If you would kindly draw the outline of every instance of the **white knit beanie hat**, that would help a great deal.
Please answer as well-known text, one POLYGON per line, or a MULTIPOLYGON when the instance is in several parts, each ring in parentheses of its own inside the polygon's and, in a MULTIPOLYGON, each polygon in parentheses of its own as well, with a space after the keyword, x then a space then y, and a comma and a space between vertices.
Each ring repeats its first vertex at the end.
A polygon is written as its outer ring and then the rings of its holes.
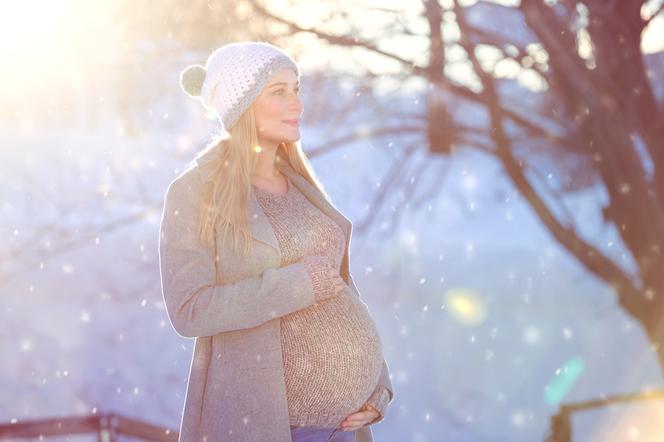
POLYGON ((208 58, 205 65, 189 65, 180 75, 180 84, 187 94, 200 100, 203 105, 214 112, 220 121, 224 130, 229 130, 260 94, 269 79, 283 68, 292 68, 299 80, 300 72, 295 61, 280 49, 266 42, 239 42, 227 44, 215 50, 208 58))

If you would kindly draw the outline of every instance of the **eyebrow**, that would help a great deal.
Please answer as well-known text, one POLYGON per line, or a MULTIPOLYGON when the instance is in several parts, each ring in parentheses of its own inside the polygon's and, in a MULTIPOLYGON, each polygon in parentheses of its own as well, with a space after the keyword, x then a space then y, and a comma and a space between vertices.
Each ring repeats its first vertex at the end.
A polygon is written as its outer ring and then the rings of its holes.
MULTIPOLYGON (((271 87, 279 85, 287 85, 287 83, 283 82, 279 82, 275 83, 267 87, 271 87)), ((300 84, 300 83, 299 79, 295 84, 296 86, 300 84)))

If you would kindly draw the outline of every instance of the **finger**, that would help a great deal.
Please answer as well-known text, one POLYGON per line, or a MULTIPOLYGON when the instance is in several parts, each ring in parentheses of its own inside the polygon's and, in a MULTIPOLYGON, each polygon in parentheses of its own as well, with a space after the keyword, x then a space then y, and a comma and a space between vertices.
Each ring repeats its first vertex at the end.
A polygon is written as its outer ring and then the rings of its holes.
POLYGON ((363 423, 355 423, 346 425, 342 425, 342 430, 340 431, 355 431, 363 427, 366 423, 367 422, 363 423))
POLYGON ((356 421, 358 422, 346 423, 341 425, 342 432, 343 431, 354 431, 359 429, 365 426, 370 422, 368 421, 356 421))
POLYGON ((357 413, 348 417, 341 422, 346 424, 360 422, 369 419, 369 415, 362 413, 357 413))
POLYGON ((345 421, 353 422, 364 421, 370 420, 369 421, 378 416, 378 413, 373 411, 366 411, 368 412, 364 412, 356 413, 347 417, 345 421))
POLYGON ((359 419, 361 419, 365 417, 367 412, 357 412, 348 416, 343 420, 346 421, 353 421, 359 419))

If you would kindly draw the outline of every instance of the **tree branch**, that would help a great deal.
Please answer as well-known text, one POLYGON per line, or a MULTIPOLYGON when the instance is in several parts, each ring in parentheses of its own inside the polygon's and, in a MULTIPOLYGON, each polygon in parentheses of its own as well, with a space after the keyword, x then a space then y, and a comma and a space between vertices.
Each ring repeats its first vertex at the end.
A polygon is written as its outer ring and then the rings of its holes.
POLYGON ((528 181, 523 172, 522 162, 514 157, 511 150, 511 143, 504 130, 502 108, 499 104, 499 98, 495 91, 492 78, 482 69, 481 65, 468 41, 466 22, 464 16, 463 8, 458 4, 458 0, 454 0, 454 9, 461 32, 460 41, 472 63, 474 68, 482 83, 484 93, 491 118, 492 130, 491 134, 497 149, 494 153, 503 164, 506 171, 519 190, 521 195, 524 196, 539 218, 561 245, 571 253, 592 273, 611 284, 617 292, 625 296, 621 296, 621 303, 629 313, 638 318, 643 314, 643 310, 648 307, 640 300, 644 299, 627 274, 621 268, 608 258, 599 250, 579 237, 576 233, 573 226, 563 226, 553 214, 528 181))

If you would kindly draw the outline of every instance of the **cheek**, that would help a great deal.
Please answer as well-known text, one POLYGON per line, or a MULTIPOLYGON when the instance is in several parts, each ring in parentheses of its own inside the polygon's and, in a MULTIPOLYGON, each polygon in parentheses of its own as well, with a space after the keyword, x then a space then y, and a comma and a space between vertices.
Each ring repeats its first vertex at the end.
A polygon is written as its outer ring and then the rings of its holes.
POLYGON ((261 102, 257 113, 256 114, 257 124, 262 128, 273 127, 279 125, 284 114, 284 107, 277 99, 266 99, 261 102))

